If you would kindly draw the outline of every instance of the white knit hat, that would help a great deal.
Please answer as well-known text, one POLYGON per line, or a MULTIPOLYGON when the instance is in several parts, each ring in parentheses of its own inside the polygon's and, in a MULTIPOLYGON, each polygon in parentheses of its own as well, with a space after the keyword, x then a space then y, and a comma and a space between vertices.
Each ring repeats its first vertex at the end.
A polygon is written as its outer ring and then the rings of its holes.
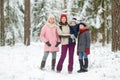
POLYGON ((55 19, 54 15, 53 14, 49 14, 48 17, 47 21, 48 23, 50 18, 54 18, 55 19))
POLYGON ((73 22, 77 23, 77 19, 76 18, 72 18, 72 21, 71 19, 70 23, 73 22))

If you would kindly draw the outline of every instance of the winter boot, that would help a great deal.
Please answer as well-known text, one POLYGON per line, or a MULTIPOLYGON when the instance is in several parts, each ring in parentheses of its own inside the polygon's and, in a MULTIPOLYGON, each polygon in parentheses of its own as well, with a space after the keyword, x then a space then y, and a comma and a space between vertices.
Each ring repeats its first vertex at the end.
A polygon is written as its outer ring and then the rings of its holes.
POLYGON ((54 72, 55 68, 56 59, 52 59, 52 69, 54 72))
POLYGON ((42 71, 45 66, 46 61, 43 61, 42 60, 40 69, 41 69, 42 71))
POLYGON ((80 70, 76 71, 79 73, 83 72, 83 68, 82 70, 83 66, 83 60, 81 59, 79 59, 80 70))
POLYGON ((87 71, 88 65, 88 58, 86 58, 85 60, 84 58, 84 62, 83 69, 85 71, 87 71))

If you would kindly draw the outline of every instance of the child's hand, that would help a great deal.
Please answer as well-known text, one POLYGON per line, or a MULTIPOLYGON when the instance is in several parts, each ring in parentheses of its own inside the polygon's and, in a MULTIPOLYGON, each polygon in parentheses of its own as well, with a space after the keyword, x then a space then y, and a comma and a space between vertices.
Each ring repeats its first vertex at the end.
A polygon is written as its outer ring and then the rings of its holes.
POLYGON ((46 42, 47 46, 49 46, 50 48, 51 45, 49 41, 46 42))

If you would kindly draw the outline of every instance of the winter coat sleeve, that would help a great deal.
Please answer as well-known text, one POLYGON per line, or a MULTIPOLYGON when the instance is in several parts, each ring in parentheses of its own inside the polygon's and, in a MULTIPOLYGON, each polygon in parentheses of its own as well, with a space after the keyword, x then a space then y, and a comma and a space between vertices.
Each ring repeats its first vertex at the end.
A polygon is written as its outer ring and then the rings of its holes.
POLYGON ((57 27, 57 32, 59 36, 60 34, 61 36, 62 32, 59 27, 58 25, 57 27))
POLYGON ((89 31, 87 31, 86 38, 86 48, 90 48, 90 35, 89 31))
POLYGON ((70 36, 70 34, 67 35, 63 33, 61 29, 59 28, 61 27, 57 27, 57 31, 58 35, 62 38, 69 38, 70 36))
POLYGON ((77 39, 78 33, 78 29, 79 31, 78 25, 76 25, 74 30, 74 34, 77 39))
POLYGON ((47 42, 48 41, 46 37, 46 32, 45 25, 44 25, 41 30, 40 38, 43 42, 47 42))
POLYGON ((56 32, 57 36, 57 42, 60 42, 60 38, 58 32, 58 28, 57 30, 57 34, 56 32))

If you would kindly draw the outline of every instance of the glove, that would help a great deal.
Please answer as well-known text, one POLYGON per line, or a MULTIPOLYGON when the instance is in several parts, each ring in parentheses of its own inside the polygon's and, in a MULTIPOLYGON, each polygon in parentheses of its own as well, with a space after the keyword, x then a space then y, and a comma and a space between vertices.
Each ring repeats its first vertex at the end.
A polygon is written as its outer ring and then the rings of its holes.
POLYGON ((55 46, 56 47, 58 47, 60 43, 61 42, 57 42, 55 46))
POLYGON ((89 55, 90 53, 90 48, 86 48, 86 54, 89 55))
POLYGON ((70 38, 75 39, 75 37, 72 33, 70 36, 70 38))
POLYGON ((49 46, 50 48, 51 45, 49 41, 46 42, 47 46, 49 46))

